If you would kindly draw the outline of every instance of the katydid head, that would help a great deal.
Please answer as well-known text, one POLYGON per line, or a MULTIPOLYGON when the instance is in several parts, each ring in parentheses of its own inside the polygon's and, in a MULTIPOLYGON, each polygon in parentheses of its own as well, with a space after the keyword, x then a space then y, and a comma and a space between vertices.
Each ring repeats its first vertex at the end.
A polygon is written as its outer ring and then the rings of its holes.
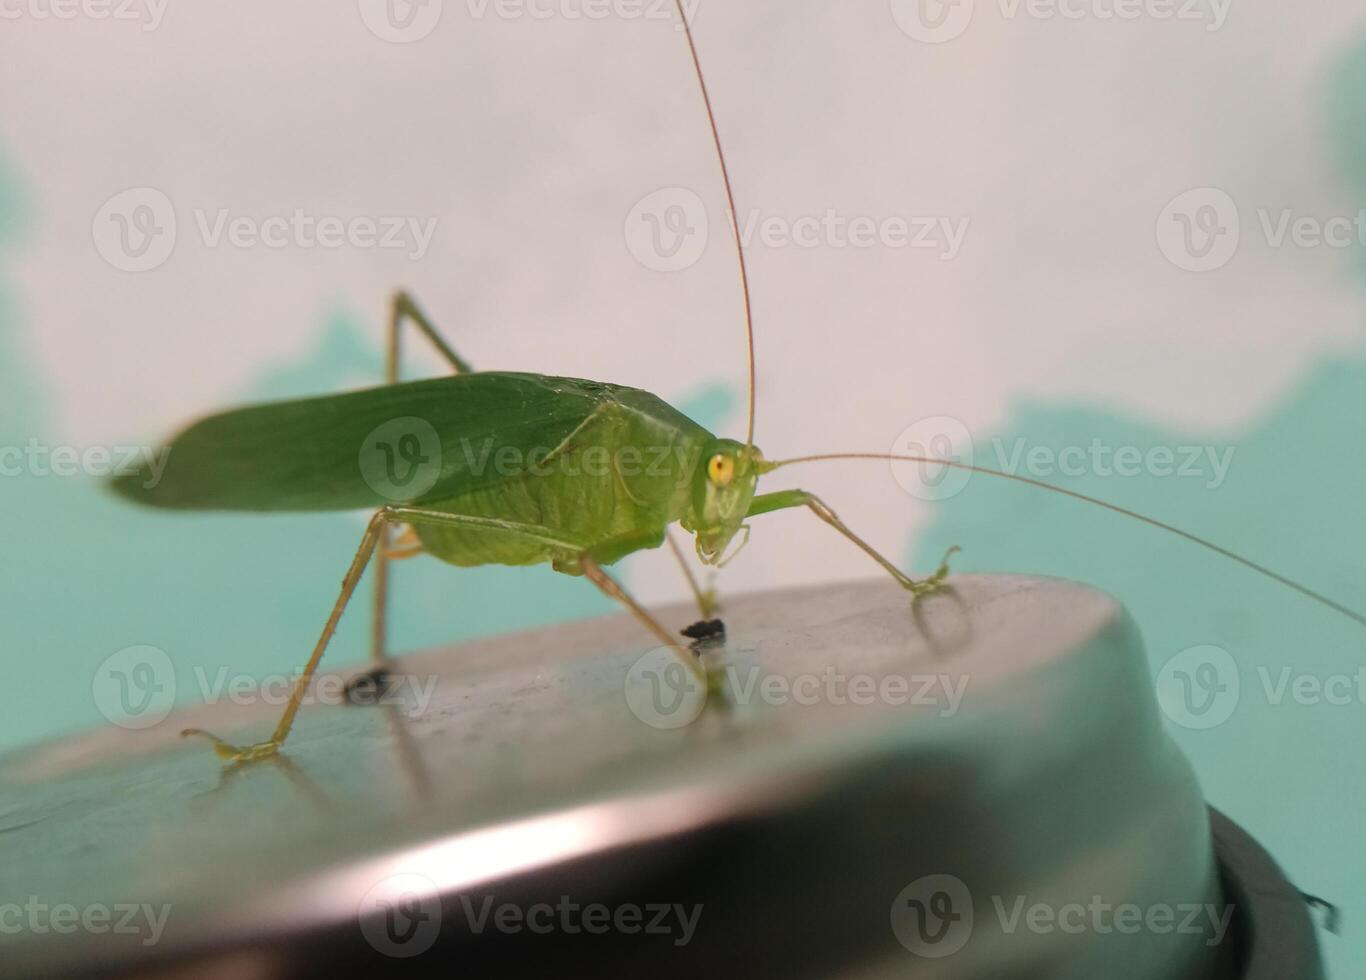
POLYGON ((760 454, 753 446, 730 439, 718 439, 708 444, 693 479, 691 511, 683 525, 696 534, 696 550, 700 560, 709 565, 721 565, 731 541, 742 529, 752 501, 760 471, 760 454))

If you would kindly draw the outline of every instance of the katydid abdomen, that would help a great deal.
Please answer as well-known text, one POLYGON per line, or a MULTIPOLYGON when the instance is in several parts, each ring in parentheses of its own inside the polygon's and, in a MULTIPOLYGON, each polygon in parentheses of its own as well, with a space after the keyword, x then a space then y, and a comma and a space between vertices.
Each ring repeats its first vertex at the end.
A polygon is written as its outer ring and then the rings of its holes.
POLYGON ((548 561, 572 572, 577 554, 591 550, 602 564, 610 564, 630 552, 663 544, 668 526, 684 518, 691 500, 694 475, 713 435, 650 394, 632 389, 616 388, 599 393, 597 407, 559 445, 533 447, 528 460, 510 446, 474 464, 477 469, 495 468, 504 478, 422 505, 428 509, 489 520, 490 525, 418 526, 414 529, 427 553, 460 567, 483 564, 530 565, 548 561), (536 537, 511 529, 512 524, 536 533, 536 537), (561 539, 562 547, 548 542, 546 538, 561 539))

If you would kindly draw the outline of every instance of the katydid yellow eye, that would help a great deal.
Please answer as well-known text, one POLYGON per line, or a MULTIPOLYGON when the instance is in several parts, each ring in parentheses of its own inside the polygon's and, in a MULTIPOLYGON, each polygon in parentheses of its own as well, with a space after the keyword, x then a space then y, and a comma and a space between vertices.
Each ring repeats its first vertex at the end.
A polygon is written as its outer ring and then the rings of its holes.
POLYGON ((708 463, 708 475, 711 482, 718 487, 725 487, 731 482, 734 476, 734 461, 729 456, 722 454, 712 456, 708 463))

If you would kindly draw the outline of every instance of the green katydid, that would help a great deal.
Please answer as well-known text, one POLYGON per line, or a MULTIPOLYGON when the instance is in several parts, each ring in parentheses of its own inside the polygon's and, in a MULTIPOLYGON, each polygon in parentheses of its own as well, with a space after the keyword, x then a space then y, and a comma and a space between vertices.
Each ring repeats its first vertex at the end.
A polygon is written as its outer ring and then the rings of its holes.
MULTIPOLYGON (((237 763, 275 756, 288 736, 306 689, 367 566, 375 565, 372 653, 384 662, 389 560, 423 552, 457 566, 550 564, 559 572, 583 576, 624 605, 705 684, 703 656, 687 649, 603 569, 627 555, 668 543, 682 562, 683 555, 668 531, 675 524, 694 536, 697 556, 705 566, 722 566, 748 538, 748 518, 804 506, 862 550, 915 597, 934 591, 946 583, 948 556, 927 579, 914 580, 854 533, 817 496, 799 489, 757 494, 758 478, 786 465, 832 459, 889 459, 959 468, 1055 491, 1142 521, 1206 547, 1366 626, 1366 616, 1213 543, 1125 508, 1028 478, 947 460, 919 456, 852 453, 767 461, 755 446, 755 347, 750 288, 727 163, 690 25, 680 0, 676 0, 719 162, 739 264, 748 341, 748 421, 745 441, 718 438, 650 392, 587 380, 474 370, 458 356, 407 293, 395 296, 389 320, 385 386, 357 392, 243 408, 202 419, 174 437, 160 480, 138 471, 115 479, 116 491, 145 506, 188 510, 327 511, 375 508, 324 628, 271 738, 240 749, 210 735, 220 756, 237 763), (414 327, 431 342, 455 372, 448 377, 400 383, 400 339, 405 324, 414 327), (409 528, 403 540, 390 540, 395 524, 409 528)), ((714 601, 683 565, 704 620, 711 615, 714 601)))

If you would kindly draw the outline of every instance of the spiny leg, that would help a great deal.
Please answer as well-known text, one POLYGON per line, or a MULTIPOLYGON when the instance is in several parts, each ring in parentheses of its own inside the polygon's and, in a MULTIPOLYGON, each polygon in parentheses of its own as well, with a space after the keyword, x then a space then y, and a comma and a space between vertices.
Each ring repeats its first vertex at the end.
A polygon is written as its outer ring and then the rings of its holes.
POLYGON ((343 580, 340 594, 336 602, 302 674, 296 682, 289 701, 271 738, 267 741, 241 748, 236 747, 203 730, 190 728, 181 732, 182 736, 199 735, 211 740, 219 756, 233 763, 251 762, 275 756, 288 734, 316 669, 365 570, 389 521, 386 511, 382 510, 374 514, 367 526, 356 554, 343 580))
POLYGON ((583 552, 578 559, 578 565, 584 575, 606 595, 624 604, 641 623, 665 645, 671 649, 677 657, 693 674, 696 679, 706 687, 708 681, 706 669, 697 656, 687 651, 673 637, 668 630, 613 578, 607 574, 589 552, 583 552))
POLYGON ((320 661, 356 588, 376 550, 385 528, 391 524, 427 525, 445 527, 478 527, 533 539, 564 553, 572 553, 574 545, 545 534, 533 527, 493 518, 472 517, 404 506, 388 506, 375 512, 366 528, 359 548, 343 581, 341 592, 310 657, 295 685, 286 708, 269 740, 242 748, 229 744, 211 733, 198 729, 186 729, 180 734, 202 736, 212 741, 219 756, 233 763, 253 762, 275 756, 286 739, 320 661))
MULTIPOLYGON (((405 323, 411 324, 426 337, 457 374, 471 373, 471 366, 455 353, 413 298, 405 291, 398 291, 393 295, 388 323, 385 368, 385 381, 389 384, 399 383, 401 374, 402 328, 405 323)), ((381 529, 374 571, 371 632, 371 659, 382 666, 387 660, 387 629, 390 583, 390 559, 400 556, 393 552, 388 522, 381 529)), ((381 666, 372 672, 378 681, 383 671, 381 666)))
POLYGON ((791 490, 761 495, 754 498, 748 513, 751 517, 774 511, 804 506, 866 553, 890 574, 904 588, 915 596, 926 595, 942 588, 949 574, 949 559, 960 550, 956 545, 948 550, 935 573, 926 579, 916 580, 908 576, 845 525, 830 507, 813 494, 800 490, 791 490))
POLYGON ((393 296, 388 331, 388 346, 386 362, 386 378, 391 384, 399 380, 401 346, 399 333, 404 322, 411 322, 431 343, 452 368, 455 374, 473 373, 473 368, 453 350, 415 301, 406 291, 399 291, 393 296))

